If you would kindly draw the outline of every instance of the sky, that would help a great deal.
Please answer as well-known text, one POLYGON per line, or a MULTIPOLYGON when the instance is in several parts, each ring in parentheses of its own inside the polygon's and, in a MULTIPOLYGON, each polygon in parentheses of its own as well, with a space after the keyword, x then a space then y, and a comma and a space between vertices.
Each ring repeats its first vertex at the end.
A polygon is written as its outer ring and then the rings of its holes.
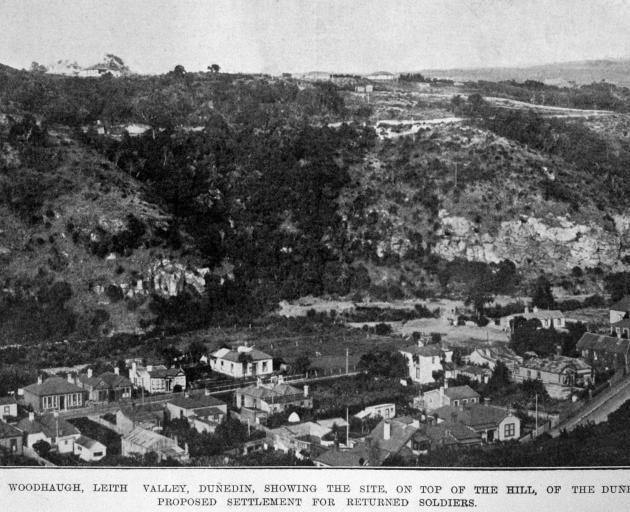
POLYGON ((589 59, 630 57, 630 0, 251 0, 0 0, 0 63, 19 68, 28 68, 33 60, 46 65, 63 58, 87 66, 99 62, 106 52, 118 55, 135 71, 141 73, 163 73, 180 64, 190 71, 203 70, 215 62, 228 72, 300 72, 318 70, 361 74, 385 69, 392 72, 469 67, 522 66, 589 59))

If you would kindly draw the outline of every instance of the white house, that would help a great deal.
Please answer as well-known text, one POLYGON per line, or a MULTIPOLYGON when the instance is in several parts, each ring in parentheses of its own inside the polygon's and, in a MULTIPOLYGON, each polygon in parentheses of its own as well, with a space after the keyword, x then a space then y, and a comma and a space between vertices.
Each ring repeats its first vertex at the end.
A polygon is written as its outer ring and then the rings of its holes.
POLYGON ((4 397, 0 397, 0 419, 4 420, 5 418, 10 417, 17 417, 17 403, 14 397, 10 396, 6 396, 4 397))
POLYGON ((479 403, 480 395, 467 385, 461 386, 450 387, 446 384, 438 389, 431 390, 426 392, 417 399, 419 400, 414 400, 414 405, 425 408, 426 412, 430 412, 441 407, 451 405, 457 407, 461 405, 467 405, 479 403))
POLYGON ((480 434, 483 441, 489 442, 517 440, 520 436, 520 419, 509 411, 505 409, 488 405, 474 404, 473 405, 461 406, 457 407, 451 406, 444 406, 433 411, 438 417, 440 422, 453 423, 459 423, 467 426, 480 434))
POLYGON ((437 344, 424 346, 420 343, 417 344, 409 346, 400 350, 400 352, 407 360, 409 371, 409 377, 414 381, 422 384, 427 383, 434 382, 434 372, 443 371, 443 363, 452 363, 452 350, 444 348, 437 344))
POLYGON ((83 460, 89 462, 102 460, 106 455, 106 446, 99 442, 86 436, 80 435, 74 442, 74 454, 83 460))
POLYGON ((609 312, 609 320, 611 325, 621 321, 629 317, 630 315, 630 296, 626 296, 611 306, 609 312))
POLYGON ((202 395, 178 397, 170 400, 165 405, 171 419, 182 418, 186 418, 191 426, 201 433, 206 432, 213 433, 227 414, 227 405, 226 403, 207 394, 202 395))
POLYGON ((273 374, 273 357, 252 347, 243 345, 236 348, 237 349, 222 348, 211 354, 210 361, 210 366, 212 370, 235 378, 239 378, 251 376, 263 376, 273 374))
POLYGON ((57 449, 59 453, 72 453, 74 449, 74 442, 80 435, 79 430, 70 423, 59 417, 58 413, 49 413, 37 416, 32 411, 27 418, 20 420, 16 427, 25 433, 25 445, 32 448, 34 444, 41 440, 45 441, 57 449))
POLYGON ((163 365, 159 365, 155 366, 149 365, 145 367, 140 366, 134 361, 129 371, 129 378, 134 386, 142 388, 151 393, 167 393, 175 391, 178 385, 180 391, 186 390, 186 377, 184 371, 180 368, 167 368, 163 365))

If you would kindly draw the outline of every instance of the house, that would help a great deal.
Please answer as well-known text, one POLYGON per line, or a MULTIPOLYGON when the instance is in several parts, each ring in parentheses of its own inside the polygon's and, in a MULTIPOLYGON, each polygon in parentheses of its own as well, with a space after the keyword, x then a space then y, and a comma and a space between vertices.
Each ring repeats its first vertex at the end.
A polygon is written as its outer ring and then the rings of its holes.
POLYGON ((573 387, 579 386, 583 387, 592 382, 592 367, 580 359, 562 356, 555 356, 547 359, 531 358, 526 360, 518 369, 514 376, 516 382, 522 382, 526 380, 538 380, 542 382, 547 392, 553 398, 562 399, 566 399, 571 392, 573 387))
POLYGON ((207 394, 202 395, 177 397, 171 400, 166 403, 166 408, 171 419, 178 418, 186 418, 191 426, 201 433, 206 432, 213 433, 227 415, 227 404, 207 394))
POLYGON ((344 428, 348 426, 348 424, 346 420, 340 417, 335 418, 323 419, 317 420, 317 423, 322 426, 331 429, 335 426, 344 428))
POLYGON ((422 424, 416 433, 412 436, 412 452, 420 454, 426 454, 430 451, 440 447, 449 446, 474 446, 482 444, 482 439, 481 434, 477 432, 472 428, 460 423, 452 423, 443 422, 437 423, 422 424))
POLYGON ((502 345, 494 345, 496 346, 478 348, 473 351, 467 358, 468 363, 480 366, 487 366, 492 372, 499 361, 500 361, 507 367, 511 375, 515 372, 517 368, 522 362, 523 358, 519 356, 509 348, 502 345))
POLYGON ((80 387, 88 391, 88 400, 98 403, 113 402, 131 398, 131 381, 119 374, 119 369, 115 367, 114 372, 106 372, 94 377, 92 369, 88 369, 85 374, 80 374, 76 379, 76 384, 80 387))
POLYGON ((179 447, 176 440, 169 438, 151 430, 147 430, 141 427, 137 427, 121 438, 121 454, 124 456, 145 455, 152 452, 156 454, 159 461, 169 459, 173 459, 182 462, 189 460, 189 455, 186 449, 179 447))
POLYGON ((611 325, 630 317, 630 296, 626 296, 614 304, 610 306, 609 313, 609 321, 611 325))
POLYGON ((445 422, 449 424, 460 423, 472 429, 476 432, 480 434, 483 441, 488 442, 516 440, 520 437, 520 419, 510 412, 502 408, 488 405, 476 404, 456 407, 452 406, 444 406, 435 410, 433 413, 438 418, 438 422, 445 422))
POLYGON ((611 330, 610 335, 621 338, 630 338, 630 319, 626 318, 610 324, 610 328, 611 330))
POLYGON ((451 378, 456 378, 460 375, 469 379, 474 382, 483 383, 487 383, 492 374, 492 370, 488 368, 479 366, 471 365, 464 365, 464 366, 455 368, 451 373, 451 378))
POLYGON ((21 455, 23 452, 23 435, 22 431, 11 425, 5 422, 0 420, 0 450, 4 451, 5 453, 21 455))
POLYGON ((369 461, 370 465, 381 465, 388 457, 395 456, 406 458, 413 458, 415 454, 413 450, 413 437, 420 427, 418 421, 405 421, 405 419, 383 419, 370 433, 366 438, 366 442, 371 455, 369 461))
POLYGON ((102 459, 106 456, 106 446, 99 442, 86 436, 80 435, 74 442, 74 454, 85 461, 92 462, 98 461, 102 459))
POLYGON ((587 332, 582 335, 576 346, 582 357, 587 363, 594 367, 614 369, 623 369, 628 368, 628 355, 630 351, 630 339, 620 338, 592 333, 587 332))
POLYGON ((163 365, 154 366, 150 365, 143 367, 139 365, 134 360, 129 372, 129 377, 133 385, 143 389, 151 393, 166 393, 186 390, 186 377, 184 371, 180 368, 168 368, 163 365))
POLYGON ((137 427, 141 427, 147 430, 157 431, 161 430, 164 420, 164 405, 160 403, 155 403, 139 404, 134 403, 122 405, 116 414, 116 423, 118 430, 124 434, 129 433, 137 427))
POLYGON ((443 371, 443 363, 448 363, 452 362, 452 350, 443 348, 438 344, 428 345, 424 346, 419 341, 418 344, 409 346, 399 351, 407 360, 409 371, 409 377, 415 382, 423 384, 434 382, 434 372, 439 372, 443 371))
POLYGON ((510 330, 514 331, 514 320, 519 317, 521 317, 526 320, 538 320, 540 323, 542 328, 547 329, 553 328, 556 329, 564 329, 566 326, 566 320, 564 314, 558 310, 541 310, 536 307, 535 306, 531 312, 527 306, 524 313, 520 314, 509 315, 507 318, 509 322, 510 330))
POLYGON ((210 361, 210 366, 212 370, 231 377, 238 378, 269 375, 273 373, 273 357, 250 346, 239 346, 235 349, 222 348, 211 354, 210 361))
POLYGON ((23 390, 23 397, 24 403, 31 406, 35 412, 41 412, 61 410, 61 411, 83 407, 87 396, 87 392, 73 382, 72 375, 68 373, 68 378, 64 379, 60 377, 51 377, 45 380, 39 377, 37 383, 26 386, 23 390))
POLYGON ((285 452, 293 450, 298 458, 303 458, 305 453, 311 454, 315 451, 321 451, 322 446, 332 446, 335 441, 325 441, 323 438, 332 432, 332 428, 326 427, 314 422, 306 422, 302 423, 287 425, 278 428, 272 429, 267 432, 268 444, 277 450, 285 452))
POLYGON ((370 451, 366 442, 359 442, 350 448, 344 449, 337 447, 331 448, 312 458, 315 467, 361 467, 369 465, 370 457, 370 451))
POLYGON ((396 408, 395 404, 391 403, 385 403, 381 404, 369 406, 354 415, 356 417, 362 420, 365 418, 373 418, 379 416, 386 419, 388 418, 392 418, 396 416, 396 408))
POLYGON ((242 418, 253 420, 255 423, 265 418, 269 415, 282 412, 290 407, 313 408, 313 402, 309 394, 308 384, 301 390, 285 383, 281 375, 276 381, 264 385, 259 378, 256 385, 251 385, 245 388, 240 388, 235 391, 235 404, 237 408, 241 409, 242 418))
POLYGON ((422 395, 414 400, 414 407, 419 408, 424 408, 428 413, 443 406, 451 405, 455 406, 479 403, 480 395, 468 385, 451 387, 446 383, 438 389, 431 390, 426 392, 422 395))
POLYGON ((7 418, 15 418, 18 416, 17 407, 17 402, 13 396, 7 396, 3 397, 0 397, 0 419, 4 420, 7 418))
POLYGON ((306 81, 327 81, 331 80, 331 73, 327 72, 319 71, 313 71, 307 72, 302 74, 300 78, 306 81))
POLYGON ((74 449, 74 442, 80 435, 80 431, 71 424, 59 416, 57 412, 53 413, 48 413, 38 416, 31 412, 27 418, 24 418, 18 422, 17 428, 24 433, 24 437, 25 445, 32 448, 35 443, 41 440, 46 441, 60 453, 72 453, 74 449))

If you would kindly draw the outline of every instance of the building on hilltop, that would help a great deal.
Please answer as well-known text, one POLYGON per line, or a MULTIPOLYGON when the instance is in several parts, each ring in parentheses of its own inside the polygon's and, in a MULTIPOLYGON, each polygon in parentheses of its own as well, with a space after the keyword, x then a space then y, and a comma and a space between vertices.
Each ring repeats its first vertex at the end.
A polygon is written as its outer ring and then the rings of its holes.
POLYGON ((226 348, 222 348, 214 352, 210 356, 210 366, 213 371, 236 378, 271 375, 273 372, 273 357, 250 346, 242 345, 234 349, 226 348))

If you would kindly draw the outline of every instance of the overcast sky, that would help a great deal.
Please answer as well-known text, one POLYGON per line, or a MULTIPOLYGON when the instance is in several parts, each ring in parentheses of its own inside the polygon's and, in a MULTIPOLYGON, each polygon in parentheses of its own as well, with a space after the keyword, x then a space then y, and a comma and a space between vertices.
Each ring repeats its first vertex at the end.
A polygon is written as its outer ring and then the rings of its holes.
POLYGON ((76 60, 83 65, 95 64, 106 53, 118 54, 134 71, 146 73, 166 72, 179 63, 189 70, 205 70, 209 64, 218 63, 226 71, 292 72, 318 70, 343 72, 404 71, 432 68, 514 66, 609 57, 616 58, 630 57, 630 0, 236 0, 0 0, 0 63, 27 69, 32 61, 48 64, 60 59, 76 60))

